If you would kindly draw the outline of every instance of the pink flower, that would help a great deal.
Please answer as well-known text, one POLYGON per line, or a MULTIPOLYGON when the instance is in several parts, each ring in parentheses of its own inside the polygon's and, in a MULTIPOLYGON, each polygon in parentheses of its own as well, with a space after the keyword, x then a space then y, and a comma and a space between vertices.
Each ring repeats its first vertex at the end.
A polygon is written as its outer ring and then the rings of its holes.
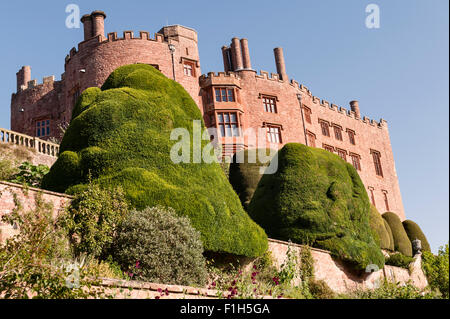
POLYGON ((136 261, 135 268, 138 268, 139 270, 140 266, 140 262, 138 261, 136 261))

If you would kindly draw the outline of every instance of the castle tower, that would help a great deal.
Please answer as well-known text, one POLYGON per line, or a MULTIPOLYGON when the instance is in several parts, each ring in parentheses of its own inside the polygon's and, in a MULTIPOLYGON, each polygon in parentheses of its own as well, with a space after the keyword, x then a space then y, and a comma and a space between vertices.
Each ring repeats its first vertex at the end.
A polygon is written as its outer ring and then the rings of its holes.
POLYGON ((83 23, 84 27, 84 39, 85 41, 93 37, 100 35, 104 37, 105 34, 104 29, 104 19, 106 18, 106 14, 102 11, 96 10, 98 11, 94 11, 90 14, 83 15, 82 19, 81 17, 81 22, 83 23))
POLYGON ((26 87, 28 83, 31 79, 31 67, 29 66, 24 66, 16 73, 17 83, 17 92, 21 91, 23 87, 26 87))
POLYGON ((359 106, 359 102, 355 100, 353 101, 351 101, 350 104, 351 112, 352 110, 355 114, 357 118, 361 118, 359 106))

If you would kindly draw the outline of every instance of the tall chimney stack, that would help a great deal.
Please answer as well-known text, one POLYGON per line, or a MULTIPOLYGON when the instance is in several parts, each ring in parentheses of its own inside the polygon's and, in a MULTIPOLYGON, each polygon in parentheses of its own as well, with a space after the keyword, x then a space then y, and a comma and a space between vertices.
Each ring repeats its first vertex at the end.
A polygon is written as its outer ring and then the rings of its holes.
POLYGON ((231 48, 232 58, 232 62, 234 69, 233 71, 237 71, 243 69, 242 52, 239 39, 238 38, 234 38, 232 39, 231 48))
POLYGON ((106 18, 106 14, 102 11, 94 11, 91 13, 92 21, 92 37, 95 37, 99 35, 105 36, 104 27, 104 19, 106 18))
POLYGON ((231 68, 229 57, 230 52, 228 47, 224 46, 222 48, 223 61, 224 65, 224 71, 227 72, 232 71, 231 68))
POLYGON ((358 101, 354 100, 355 101, 351 101, 350 104, 351 112, 352 110, 355 114, 357 118, 361 118, 360 114, 359 103, 358 101))
POLYGON ((19 92, 22 90, 22 86, 27 86, 28 83, 31 79, 31 67, 29 66, 24 66, 16 73, 17 85, 17 92, 19 92))
POLYGON ((288 77, 286 71, 285 61, 284 58, 283 49, 280 47, 274 49, 275 59, 276 64, 277 72, 279 75, 281 80, 286 81, 288 81, 288 77))
POLYGON ((88 40, 88 39, 92 38, 92 18, 90 14, 86 14, 82 16, 81 21, 83 23, 84 33, 84 41, 88 40))
POLYGON ((252 69, 251 61, 250 57, 248 44, 248 40, 244 38, 245 39, 241 39, 240 42, 242 50, 242 54, 243 64, 244 69, 252 69))

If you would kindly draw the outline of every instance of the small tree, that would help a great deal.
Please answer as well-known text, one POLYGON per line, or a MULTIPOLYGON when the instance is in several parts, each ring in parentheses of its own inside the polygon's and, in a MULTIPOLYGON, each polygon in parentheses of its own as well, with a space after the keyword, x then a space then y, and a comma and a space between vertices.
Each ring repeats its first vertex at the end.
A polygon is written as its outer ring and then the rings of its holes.
POLYGON ((121 226, 113 249, 115 258, 122 267, 133 279, 170 284, 193 285, 205 285, 207 276, 206 265, 203 255, 203 247, 200 237, 200 233, 193 228, 188 218, 184 217, 178 217, 174 210, 170 208, 155 207, 139 211, 132 211, 121 226))
POLYGON ((67 230, 71 241, 75 256, 86 254, 96 257, 107 257, 108 251, 113 240, 114 235, 119 225, 128 213, 128 205, 121 188, 113 189, 115 190, 103 189, 97 184, 89 183, 86 189, 78 194, 72 202, 64 219, 63 224, 67 230))
POLYGON ((22 163, 19 167, 19 172, 12 176, 11 182, 22 184, 26 184, 27 186, 36 187, 40 187, 43 178, 49 171, 49 167, 45 165, 40 164, 36 166, 27 161, 22 163))
POLYGON ((444 298, 449 298, 449 245, 447 244, 444 246, 439 248, 438 255, 434 255, 430 252, 426 251, 423 251, 423 257, 422 266, 427 276, 428 281, 431 288, 439 290, 444 298))

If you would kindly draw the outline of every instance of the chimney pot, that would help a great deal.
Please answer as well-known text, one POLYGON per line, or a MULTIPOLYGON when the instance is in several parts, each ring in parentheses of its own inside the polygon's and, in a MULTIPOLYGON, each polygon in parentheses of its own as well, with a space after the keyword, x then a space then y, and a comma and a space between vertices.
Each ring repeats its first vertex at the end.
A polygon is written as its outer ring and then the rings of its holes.
POLYGON ((286 72, 286 68, 285 63, 283 49, 280 47, 274 49, 275 60, 276 64, 277 72, 279 75, 281 80, 286 81, 288 81, 289 80, 286 72))

